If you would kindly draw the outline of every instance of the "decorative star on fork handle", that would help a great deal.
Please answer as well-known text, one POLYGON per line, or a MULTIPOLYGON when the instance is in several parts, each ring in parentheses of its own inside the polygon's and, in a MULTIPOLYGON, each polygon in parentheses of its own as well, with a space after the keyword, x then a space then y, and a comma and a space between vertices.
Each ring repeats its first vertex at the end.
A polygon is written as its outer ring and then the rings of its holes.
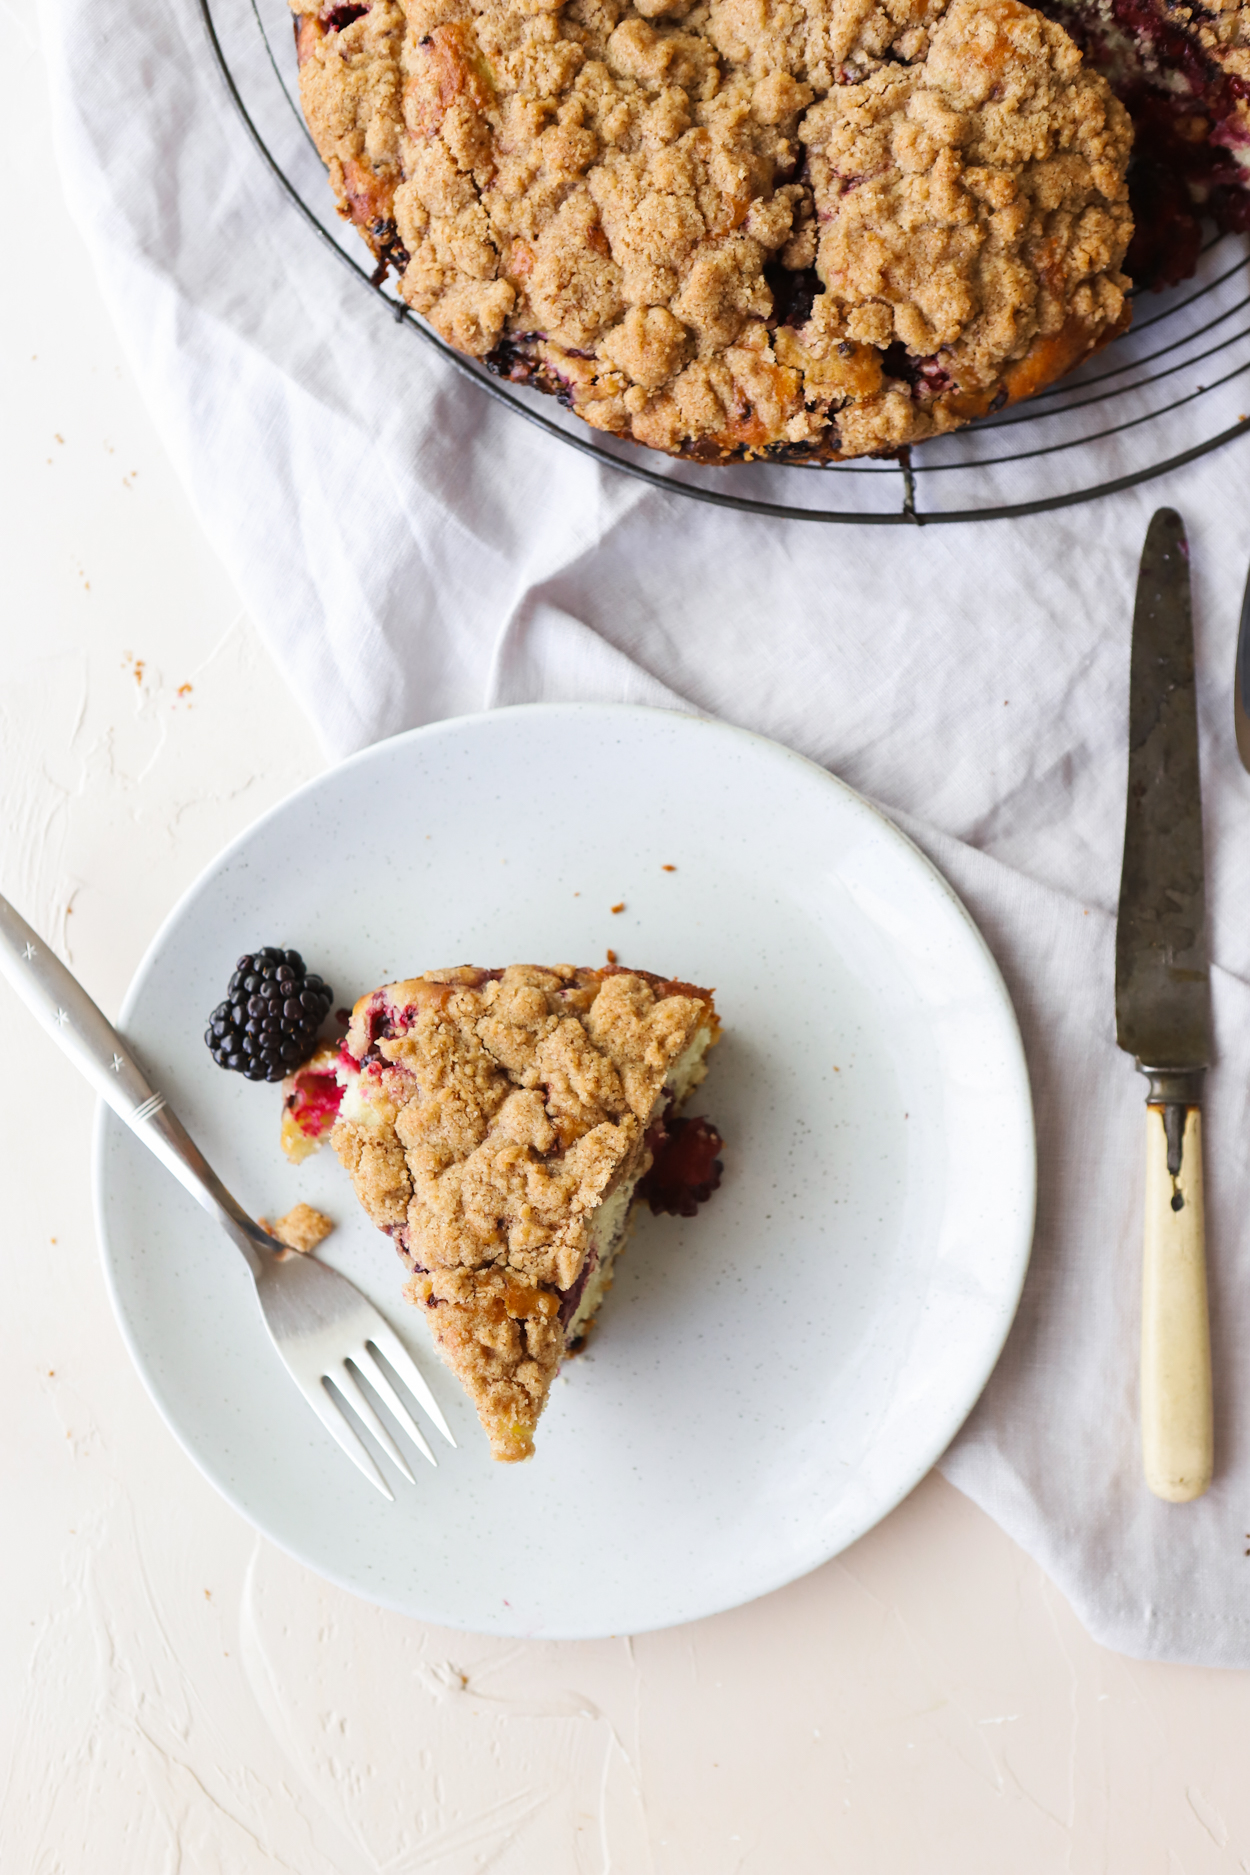
POLYGON ((400 1472, 413 1483, 409 1467, 361 1384, 363 1379, 431 1465, 437 1461, 390 1377, 395 1376, 450 1445, 456 1443, 430 1388, 383 1317, 347 1279, 312 1257, 294 1255, 250 1218, 217 1177, 160 1093, 152 1089, 124 1042, 67 969, 4 898, 0 897, 0 969, 38 1020, 104 1099, 202 1206, 212 1214, 242 1254, 255 1281, 262 1317, 279 1356, 330 1434, 364 1474, 390 1500, 393 1494, 341 1408, 345 1400, 400 1472))

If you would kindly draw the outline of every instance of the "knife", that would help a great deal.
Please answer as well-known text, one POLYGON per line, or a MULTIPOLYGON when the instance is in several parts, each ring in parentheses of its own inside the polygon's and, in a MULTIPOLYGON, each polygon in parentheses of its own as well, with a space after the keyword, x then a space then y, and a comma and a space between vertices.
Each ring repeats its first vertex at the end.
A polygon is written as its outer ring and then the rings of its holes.
POLYGON ((1244 767, 1250 770, 1250 577, 1248 577, 1242 605, 1236 656, 1234 691, 1234 723, 1237 748, 1244 767))
POLYGON ((1177 1503, 1199 1498, 1210 1484, 1213 1464, 1212 1394, 1204 1237, 1201 1119, 1203 1076, 1211 1054, 1210 990, 1205 938, 1203 846, 1188 549, 1181 517, 1165 508, 1153 516, 1141 557, 1133 625, 1130 680, 1128 797, 1116 941, 1116 1038, 1148 1078, 1141 1368, 1142 1446, 1146 1483, 1157 1496, 1177 1503))

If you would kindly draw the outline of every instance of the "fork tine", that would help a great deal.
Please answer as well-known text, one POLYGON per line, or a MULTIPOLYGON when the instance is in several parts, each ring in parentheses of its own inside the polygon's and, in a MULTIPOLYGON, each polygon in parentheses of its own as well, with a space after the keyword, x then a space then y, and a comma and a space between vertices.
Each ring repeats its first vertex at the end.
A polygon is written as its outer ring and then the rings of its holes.
POLYGON ((348 1457, 355 1463, 367 1479, 377 1487, 389 1502, 395 1501, 392 1492, 356 1434, 331 1396, 322 1381, 318 1380, 306 1386, 301 1383, 301 1391, 328 1431, 348 1457))
POLYGON ((409 1482, 415 1484, 415 1479, 407 1462, 373 1407, 348 1361, 355 1357, 349 1357, 327 1378, 344 1396, 383 1450, 409 1482))
POLYGON ((350 1356, 362 1376, 379 1395, 386 1406, 422 1454, 436 1468, 437 1462, 431 1449, 417 1424, 385 1374, 375 1354, 366 1345, 350 1356))
POLYGON ((371 1327, 368 1338, 381 1353, 399 1378, 451 1446, 456 1448, 456 1442, 431 1390, 418 1369, 396 1336, 384 1325, 379 1323, 371 1327))

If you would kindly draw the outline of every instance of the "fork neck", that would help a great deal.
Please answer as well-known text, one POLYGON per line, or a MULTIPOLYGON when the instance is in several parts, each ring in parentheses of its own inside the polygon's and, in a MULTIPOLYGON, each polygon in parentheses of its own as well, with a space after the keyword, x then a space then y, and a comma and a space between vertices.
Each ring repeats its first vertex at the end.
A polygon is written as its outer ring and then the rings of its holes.
POLYGON ((164 1107, 144 1122, 149 1143, 184 1187, 219 1223, 246 1261, 254 1279, 259 1282, 272 1261, 271 1241, 224 1185, 169 1107, 164 1107))

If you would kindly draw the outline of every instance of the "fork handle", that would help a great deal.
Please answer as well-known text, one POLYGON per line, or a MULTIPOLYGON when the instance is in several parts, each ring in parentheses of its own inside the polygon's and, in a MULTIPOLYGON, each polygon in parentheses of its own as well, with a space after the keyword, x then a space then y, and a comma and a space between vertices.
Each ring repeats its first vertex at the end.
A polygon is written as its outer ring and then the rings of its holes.
POLYGON ((165 1100, 150 1084, 126 1043, 53 951, 4 898, 0 896, 0 968, 29 1009, 105 1101, 204 1208, 218 1219, 248 1262, 254 1276, 259 1275, 269 1240, 220 1181, 165 1100))

